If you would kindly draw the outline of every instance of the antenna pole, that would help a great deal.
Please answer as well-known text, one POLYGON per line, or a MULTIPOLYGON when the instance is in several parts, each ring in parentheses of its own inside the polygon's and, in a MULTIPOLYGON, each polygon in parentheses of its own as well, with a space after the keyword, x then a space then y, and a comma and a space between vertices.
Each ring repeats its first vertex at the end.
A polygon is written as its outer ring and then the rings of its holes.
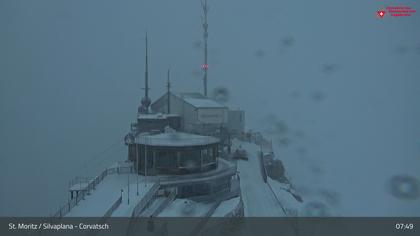
POLYGON ((127 205, 131 204, 130 203, 130 198, 129 200, 130 196, 130 177, 129 179, 130 175, 130 172, 128 172, 127 175, 127 189, 128 187, 127 196, 127 205))
POLYGON ((201 2, 203 11, 202 21, 202 25, 204 32, 203 36, 204 40, 204 63, 202 66, 202 68, 204 72, 203 82, 204 86, 204 96, 207 96, 207 81, 208 61, 208 47, 207 43, 208 39, 208 31, 207 14, 209 10, 209 8, 207 4, 207 0, 205 0, 201 2))
MULTIPOLYGON (((136 184, 137 196, 139 195, 138 182, 139 178, 138 180, 139 176, 138 169, 139 164, 138 157, 139 159, 138 150, 138 146, 137 142, 135 142, 136 148, 136 164, 135 171, 137 172, 136 175, 136 184)), ((137 138, 136 136, 136 138, 135 141, 137 138)))
POLYGON ((167 113, 170 114, 170 71, 168 68, 167 75, 167 113))
POLYGON ((144 96, 141 101, 141 107, 139 107, 139 113, 149 113, 149 107, 151 103, 151 101, 149 97, 149 89, 148 72, 148 39, 147 34, 146 32, 145 45, 145 86, 144 88, 145 92, 144 96))
POLYGON ((145 135, 145 167, 144 171, 145 175, 145 188, 147 185, 147 149, 148 141, 147 143, 147 138, 145 135))
POLYGON ((148 39, 147 34, 146 32, 145 45, 146 43, 146 47, 145 51, 146 49, 145 62, 145 97, 148 98, 149 87, 148 86, 148 39))

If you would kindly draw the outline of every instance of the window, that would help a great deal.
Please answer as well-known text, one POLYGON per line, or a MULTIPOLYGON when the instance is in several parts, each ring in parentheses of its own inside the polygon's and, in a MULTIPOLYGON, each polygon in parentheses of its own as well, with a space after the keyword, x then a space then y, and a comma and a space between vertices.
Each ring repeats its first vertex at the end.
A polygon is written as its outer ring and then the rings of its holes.
POLYGON ((211 163, 215 161, 213 150, 212 148, 205 148, 207 149, 203 149, 202 152, 203 164, 206 164, 211 163))
POLYGON ((158 151, 156 154, 156 159, 155 157, 156 163, 156 168, 172 168, 176 167, 177 161, 175 152, 167 151, 158 151))
POLYGON ((187 150, 189 151, 184 151, 180 153, 180 167, 187 168, 195 168, 200 167, 200 150, 187 150))

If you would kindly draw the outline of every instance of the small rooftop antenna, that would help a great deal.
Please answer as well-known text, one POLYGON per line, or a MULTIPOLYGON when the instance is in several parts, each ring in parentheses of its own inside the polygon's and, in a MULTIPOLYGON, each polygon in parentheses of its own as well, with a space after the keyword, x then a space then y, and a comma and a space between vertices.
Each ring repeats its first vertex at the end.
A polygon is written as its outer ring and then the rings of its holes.
POLYGON ((203 11, 202 21, 202 25, 204 32, 203 36, 204 40, 204 63, 202 66, 202 68, 204 72, 203 82, 204 86, 204 96, 207 96, 207 78, 208 64, 208 60, 207 56, 208 52, 207 48, 208 48, 207 42, 208 38, 208 31, 207 14, 209 10, 209 8, 207 4, 207 0, 203 0, 205 1, 201 1, 201 3, 203 11))

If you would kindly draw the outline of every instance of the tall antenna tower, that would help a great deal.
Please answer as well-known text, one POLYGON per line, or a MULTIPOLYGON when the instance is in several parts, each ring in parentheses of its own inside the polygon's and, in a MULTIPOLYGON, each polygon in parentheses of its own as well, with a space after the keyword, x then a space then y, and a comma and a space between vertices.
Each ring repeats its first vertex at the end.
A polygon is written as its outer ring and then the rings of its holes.
POLYGON ((204 40, 204 63, 202 66, 202 68, 204 72, 203 82, 204 86, 204 96, 207 96, 207 82, 208 62, 208 47, 207 43, 208 39, 208 31, 207 14, 209 10, 209 8, 207 4, 207 0, 203 0, 205 1, 201 1, 203 12, 202 21, 202 25, 204 32, 203 36, 204 40))

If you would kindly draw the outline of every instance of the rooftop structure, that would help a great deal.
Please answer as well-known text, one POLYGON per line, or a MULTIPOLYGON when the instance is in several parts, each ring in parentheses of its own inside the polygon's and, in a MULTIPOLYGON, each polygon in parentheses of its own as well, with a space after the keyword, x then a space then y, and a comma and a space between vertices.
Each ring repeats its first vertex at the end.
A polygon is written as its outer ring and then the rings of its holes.
POLYGON ((181 130, 188 132, 198 133, 208 135, 213 135, 218 132, 223 128, 227 129, 232 135, 241 134, 245 128, 245 115, 243 110, 230 110, 227 106, 216 101, 199 93, 176 93, 168 92, 163 95, 154 102, 152 103, 151 107, 154 112, 165 113, 170 105, 171 113, 178 114, 181 118, 181 130))
POLYGON ((204 134, 208 135, 214 133, 214 131, 227 124, 228 118, 228 108, 225 106, 217 102, 198 93, 182 93, 178 94, 172 93, 166 93, 154 102, 151 105, 153 111, 164 113, 169 105, 172 113, 180 115, 181 119, 181 131, 204 134), (171 104, 167 104, 169 100, 171 104), (170 99, 167 99, 169 95, 170 99))

